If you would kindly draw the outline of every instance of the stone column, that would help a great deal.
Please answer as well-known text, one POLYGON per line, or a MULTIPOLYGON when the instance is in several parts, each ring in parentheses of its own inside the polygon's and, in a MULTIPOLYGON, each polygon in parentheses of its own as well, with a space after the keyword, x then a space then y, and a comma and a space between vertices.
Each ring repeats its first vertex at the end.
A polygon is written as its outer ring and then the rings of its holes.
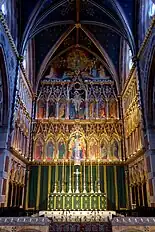
POLYGON ((90 118, 89 117, 88 112, 89 114, 88 109, 88 100, 85 100, 85 109, 86 119, 90 118))
POLYGON ((69 119, 69 106, 70 102, 68 98, 67 100, 66 109, 66 113, 65 118, 68 119, 69 119))
POLYGON ((60 102, 56 101, 56 119, 60 118, 59 117, 59 103, 60 102))
POLYGON ((49 101, 47 99, 46 104, 46 120, 48 118, 49 112, 49 101))
POLYGON ((107 99, 106 101, 106 117, 108 120, 109 116, 109 103, 107 99))
POLYGON ((96 104, 96 119, 100 118, 99 117, 99 103, 97 99, 96 104))

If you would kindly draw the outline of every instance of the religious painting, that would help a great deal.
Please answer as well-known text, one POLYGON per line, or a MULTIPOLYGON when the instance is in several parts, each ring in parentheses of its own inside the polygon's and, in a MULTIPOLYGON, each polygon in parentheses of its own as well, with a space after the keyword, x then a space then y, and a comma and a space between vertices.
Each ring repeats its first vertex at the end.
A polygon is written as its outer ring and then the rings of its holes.
POLYGON ((116 100, 112 99, 109 103, 109 114, 111 118, 117 118, 117 104, 116 100))
POLYGON ((99 118, 105 118, 106 116, 106 102, 102 101, 100 101, 99 104, 99 118))
POLYGON ((34 159, 39 160, 43 159, 43 141, 39 139, 38 139, 35 144, 34 155, 34 159))
POLYGON ((76 118, 76 114, 74 105, 71 101, 69 111, 69 118, 71 119, 75 119, 76 118))
POLYGON ((45 102, 44 102, 40 100, 38 102, 38 107, 37 118, 44 118, 46 113, 46 106, 45 102))
POLYGON ((119 142, 115 139, 114 139, 111 144, 111 158, 114 159, 119 159, 119 142))
POLYGON ((54 102, 49 102, 48 108, 49 106, 48 111, 48 117, 55 117, 56 115, 56 111, 55 113, 56 109, 56 104, 55 106, 54 102))
POLYGON ((65 116, 66 108, 66 103, 62 101, 59 103, 59 118, 63 118, 64 120, 65 116))
POLYGON ((95 112, 96 113, 95 111, 96 109, 95 104, 95 100, 94 102, 90 102, 89 105, 89 117, 90 119, 95 118, 95 114, 96 116, 95 112))
POLYGON ((54 146, 53 141, 49 140, 47 144, 46 145, 46 151, 45 152, 47 161, 48 160, 52 160, 54 157, 54 146))
POLYGON ((84 100, 81 104, 78 117, 80 119, 85 119, 85 104, 84 100))
POLYGON ((66 148, 64 141, 60 140, 58 143, 58 158, 61 159, 65 158, 66 148))
POLYGON ((77 119, 84 119, 85 109, 85 104, 83 96, 83 93, 79 92, 81 91, 76 90, 73 92, 71 92, 71 105, 70 109, 71 107, 70 117, 77 119))
POLYGON ((104 138, 101 143, 100 151, 101 155, 101 159, 107 159, 108 158, 108 154, 109 148, 108 150, 108 145, 107 140, 106 142, 104 138))
POLYGON ((86 153, 86 145, 85 141, 83 137, 80 133, 76 133, 70 138, 69 143, 69 158, 76 160, 79 160, 85 157, 86 153))
POLYGON ((89 142, 89 158, 94 160, 94 159, 98 158, 98 143, 96 139, 94 138, 92 138, 89 142))

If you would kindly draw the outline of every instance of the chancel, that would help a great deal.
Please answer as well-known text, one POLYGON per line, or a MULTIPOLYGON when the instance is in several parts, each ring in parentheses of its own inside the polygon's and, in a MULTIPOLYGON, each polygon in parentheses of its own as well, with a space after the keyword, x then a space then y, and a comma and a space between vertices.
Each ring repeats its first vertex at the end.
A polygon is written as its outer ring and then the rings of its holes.
MULTIPOLYGON (((41 227, 46 221, 47 228, 51 222, 51 231, 111 231, 113 221, 118 231, 125 231, 125 227, 117 228, 117 224, 133 222, 129 219, 112 220, 113 215, 132 215, 138 211, 154 209, 155 205, 155 104, 155 0, 46 0, 34 1, 18 0, 7 1, 1 0, 0 5, 0 215, 9 212, 10 216, 15 215, 15 210, 33 218, 27 218, 27 222, 37 226, 36 231, 41 231, 41 227)), ((25 226, 26 218, 0 220, 0 232, 2 221, 4 231, 7 224, 14 223, 25 226)), ((16 231, 22 231, 20 227, 16 231)))

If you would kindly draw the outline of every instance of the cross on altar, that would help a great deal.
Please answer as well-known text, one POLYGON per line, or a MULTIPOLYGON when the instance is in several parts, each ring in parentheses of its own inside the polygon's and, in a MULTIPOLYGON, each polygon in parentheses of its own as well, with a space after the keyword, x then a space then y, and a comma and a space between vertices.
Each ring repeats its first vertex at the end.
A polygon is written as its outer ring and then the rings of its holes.
POLYGON ((78 179, 79 177, 78 176, 82 173, 78 171, 78 169, 75 170, 77 171, 73 173, 76 175, 76 189, 75 193, 79 193, 79 188, 78 179))

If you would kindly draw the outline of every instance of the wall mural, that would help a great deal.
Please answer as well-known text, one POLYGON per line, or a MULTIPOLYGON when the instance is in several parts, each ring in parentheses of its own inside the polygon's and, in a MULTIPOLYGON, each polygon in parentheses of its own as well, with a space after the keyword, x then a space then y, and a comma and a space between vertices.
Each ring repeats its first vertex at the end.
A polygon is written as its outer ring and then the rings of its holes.
POLYGON ((49 68, 49 72, 47 76, 44 78, 47 80, 51 80, 55 79, 59 80, 60 79, 62 80, 71 79, 75 74, 80 73, 81 76, 85 79, 92 79, 101 80, 99 79, 109 80, 110 76, 108 72, 104 67, 102 63, 95 57, 86 51, 83 50, 79 48, 75 48, 70 51, 56 58, 51 64, 49 68))
POLYGON ((37 104, 37 113, 36 117, 40 119, 43 118, 70 119, 92 119, 119 118, 118 107, 118 102, 117 95, 115 87, 114 82, 108 73, 99 60, 89 55, 85 52, 79 49, 75 49, 67 55, 62 56, 52 62, 50 69, 50 73, 42 79, 38 95, 37 104))

